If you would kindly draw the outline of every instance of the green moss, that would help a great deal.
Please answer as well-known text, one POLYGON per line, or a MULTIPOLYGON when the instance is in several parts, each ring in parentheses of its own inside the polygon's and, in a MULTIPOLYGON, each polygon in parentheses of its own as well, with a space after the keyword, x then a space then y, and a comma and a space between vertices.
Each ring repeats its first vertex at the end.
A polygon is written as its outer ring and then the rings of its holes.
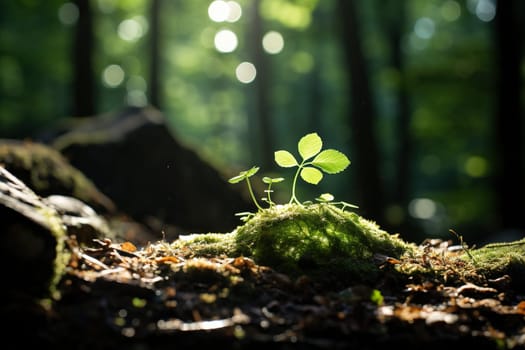
POLYGON ((314 204, 306 206, 291 204, 269 208, 259 211, 243 224, 230 233, 196 234, 182 237, 172 244, 173 248, 193 256, 213 256, 224 255, 232 257, 243 256, 253 258, 258 264, 270 266, 279 271, 293 275, 307 274, 318 279, 330 279, 334 281, 364 283, 372 283, 384 274, 373 259, 378 254, 399 259, 398 263, 388 270, 401 279, 442 281, 444 283, 461 283, 470 282, 483 285, 490 279, 508 275, 518 290, 525 289, 525 282, 521 276, 525 275, 525 239, 515 242, 490 244, 478 249, 473 249, 460 253, 451 251, 418 247, 380 229, 378 225, 352 212, 344 211, 331 204, 314 204))
POLYGON ((98 210, 114 210, 114 205, 110 199, 100 192, 91 180, 87 178, 84 174, 74 167, 58 152, 43 144, 28 141, 8 140, 0 140, 0 163, 3 163, 7 169, 39 195, 43 197, 54 194, 59 194, 68 195, 79 199, 98 210))
POLYGON ((514 282, 520 288, 525 287, 525 281, 522 280, 525 275, 525 238, 520 240, 512 242, 487 244, 487 245, 478 249, 469 250, 471 257, 467 255, 462 257, 463 260, 468 261, 475 266, 477 272, 487 278, 493 278, 500 277, 505 274, 511 276, 514 282))
POLYGON ((42 209, 46 221, 46 225, 56 241, 55 249, 56 253, 53 265, 53 274, 49 283, 49 290, 50 296, 57 298, 59 297, 59 293, 57 289, 57 285, 64 274, 71 255, 70 251, 66 249, 66 242, 67 234, 64 226, 60 218, 54 210, 48 209, 42 209))
POLYGON ((176 248, 189 248, 196 255, 213 255, 224 254, 230 256, 237 256, 241 255, 253 258, 257 263, 270 266, 280 271, 295 275, 306 273, 321 278, 325 276, 348 279, 355 281, 373 281, 378 277, 380 270, 374 260, 374 255, 378 253, 389 256, 398 257, 417 248, 380 229, 375 223, 365 219, 355 213, 344 211, 330 204, 314 204, 306 206, 290 204, 261 210, 231 233, 196 235, 188 236, 173 243, 176 248))
POLYGON ((226 255, 230 256, 234 254, 238 251, 235 239, 236 234, 235 231, 230 233, 219 233, 197 234, 182 236, 172 244, 172 249, 189 249, 191 255, 202 256, 212 256, 226 255))
POLYGON ((316 275, 334 274, 356 280, 374 280, 380 271, 374 260, 374 254, 382 254, 399 258, 408 249, 415 248, 382 230, 374 223, 363 218, 355 213, 346 212, 328 204, 317 204, 305 207, 296 205, 277 206, 259 213, 244 225, 238 228, 236 239, 240 253, 253 256, 254 260, 294 274, 306 272, 316 275))

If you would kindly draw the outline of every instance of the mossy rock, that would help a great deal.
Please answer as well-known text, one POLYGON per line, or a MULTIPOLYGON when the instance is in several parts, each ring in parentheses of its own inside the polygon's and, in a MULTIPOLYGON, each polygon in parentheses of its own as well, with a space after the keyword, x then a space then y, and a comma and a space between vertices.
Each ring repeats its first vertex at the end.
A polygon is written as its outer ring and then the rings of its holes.
POLYGON ((0 163, 15 176, 31 188, 38 196, 45 197, 52 195, 65 195, 79 199, 93 208, 100 214, 115 212, 115 204, 96 187, 94 183, 79 170, 71 165, 65 157, 55 150, 48 146, 37 142, 6 139, 0 139, 0 163))
POLYGON ((417 250, 417 246, 405 242, 396 235, 392 235, 380 229, 378 225, 352 212, 345 211, 331 204, 312 204, 307 206, 291 204, 287 205, 278 205, 258 212, 229 234, 205 234, 185 236, 173 243, 174 248, 189 249, 195 255, 213 255, 244 256, 253 258, 257 263, 270 266, 280 271, 296 276, 307 274, 318 279, 336 279, 340 281, 351 281, 361 283, 371 283, 377 280, 382 272, 376 260, 377 255, 397 258, 417 250))
POLYGON ((70 255, 66 248, 67 231, 60 215, 54 208, 48 205, 30 189, 0 165, 0 215, 1 219, 0 238, 0 264, 5 267, 4 272, 4 279, 9 282, 2 288, 8 295, 15 296, 27 295, 38 298, 52 296, 56 291, 56 286, 65 271, 70 255))

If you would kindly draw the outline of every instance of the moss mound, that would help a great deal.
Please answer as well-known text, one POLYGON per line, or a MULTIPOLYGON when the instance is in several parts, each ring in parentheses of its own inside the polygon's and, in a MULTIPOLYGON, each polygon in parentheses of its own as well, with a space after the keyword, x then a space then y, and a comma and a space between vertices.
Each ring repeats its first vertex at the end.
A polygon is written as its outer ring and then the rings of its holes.
POLYGON ((173 247, 189 249, 194 255, 210 255, 225 254, 229 256, 244 256, 253 258, 257 263, 270 266, 280 271, 293 275, 308 274, 317 278, 325 277, 364 282, 374 282, 381 272, 374 258, 379 254, 393 257, 397 257, 417 249, 416 246, 405 242, 396 236, 383 231, 373 222, 367 220, 355 213, 344 211, 333 205, 327 204, 314 204, 306 206, 291 204, 289 205, 280 205, 260 211, 232 232, 225 234, 208 234, 187 236, 175 242, 173 247))

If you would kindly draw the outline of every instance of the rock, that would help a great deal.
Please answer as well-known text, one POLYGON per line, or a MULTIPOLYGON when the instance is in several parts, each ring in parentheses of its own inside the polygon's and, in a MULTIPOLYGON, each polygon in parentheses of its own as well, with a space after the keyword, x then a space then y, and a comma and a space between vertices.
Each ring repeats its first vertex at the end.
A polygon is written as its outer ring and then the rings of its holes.
POLYGON ((103 236, 111 238, 119 238, 123 240, 132 240, 138 244, 146 244, 155 238, 151 231, 143 225, 135 221, 117 208, 112 200, 98 189, 96 185, 78 169, 71 165, 65 157, 59 152, 47 145, 39 142, 8 139, 0 139, 0 163, 8 171, 41 198, 45 204, 56 208, 68 230, 69 235, 75 234, 82 243, 90 243, 93 238, 103 236))
POLYGON ((182 145, 168 127, 162 114, 157 110, 150 108, 130 108, 118 113, 89 118, 50 141, 51 145, 65 156, 73 166, 79 169, 96 184, 98 188, 115 202, 118 208, 140 222, 160 231, 167 227, 175 227, 182 232, 221 232, 230 231, 239 224, 239 220, 235 213, 250 210, 254 206, 237 189, 229 184, 219 170, 207 163, 194 151, 182 145))
POLYGON ((76 198, 59 195, 53 195, 43 198, 43 202, 56 210, 67 230, 68 235, 74 235, 80 243, 90 245, 93 239, 102 237, 109 238, 115 238, 116 235, 112 232, 106 219, 99 215, 89 206, 76 198))
POLYGON ((66 242, 69 237, 75 237, 75 242, 81 246, 91 246, 94 238, 116 238, 106 220, 86 204, 76 198, 59 195, 53 195, 46 197, 41 197, 6 169, 0 166, 0 214, 1 220, 0 251, 0 266, 5 266, 3 277, 8 281, 2 290, 15 294, 21 292, 34 297, 43 297, 52 293, 56 285, 64 272, 70 253, 66 246, 66 242))
POLYGON ((115 204, 92 183, 84 174, 74 167, 57 151, 42 143, 9 139, 0 139, 0 163, 11 173, 35 192, 38 196, 45 197, 51 195, 62 195, 77 198, 101 214, 115 212, 115 204))
POLYGON ((0 243, 0 262, 4 269, 3 277, 6 282, 2 289, 9 294, 15 295, 20 292, 35 297, 43 297, 49 294, 58 281, 65 267, 65 252, 64 247, 66 236, 66 230, 56 210, 51 206, 47 204, 28 187, 4 168, 0 166, 0 216, 2 217, 0 243))

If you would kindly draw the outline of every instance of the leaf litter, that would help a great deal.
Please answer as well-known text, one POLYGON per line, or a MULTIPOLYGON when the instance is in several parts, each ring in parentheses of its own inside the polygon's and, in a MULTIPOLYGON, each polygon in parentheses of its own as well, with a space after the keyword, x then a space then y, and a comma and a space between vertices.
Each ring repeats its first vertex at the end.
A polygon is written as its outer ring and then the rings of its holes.
POLYGON ((402 260, 379 255, 374 258, 385 276, 374 286, 327 280, 321 282, 306 275, 293 277, 257 263, 248 257, 210 256, 195 256, 190 249, 175 249, 168 242, 160 241, 138 249, 131 242, 115 243, 108 239, 95 241, 96 245, 89 248, 75 247, 74 236, 69 243, 73 253, 68 269, 59 286, 61 297, 53 303, 40 333, 49 344, 82 344, 93 349, 130 344, 141 344, 143 348, 167 348, 169 344, 191 344, 215 346, 278 346, 282 348, 293 346, 315 349, 348 348, 352 346, 367 348, 402 345, 406 348, 440 348, 445 344, 470 344, 482 349, 510 349, 525 346, 525 295, 511 288, 507 274, 486 280, 480 276, 458 277, 457 271, 465 266, 456 257, 462 250, 454 250, 448 241, 435 240, 423 243, 420 256, 402 260), (389 270, 396 268, 429 268, 438 273, 410 278, 403 284, 389 278, 389 270))

